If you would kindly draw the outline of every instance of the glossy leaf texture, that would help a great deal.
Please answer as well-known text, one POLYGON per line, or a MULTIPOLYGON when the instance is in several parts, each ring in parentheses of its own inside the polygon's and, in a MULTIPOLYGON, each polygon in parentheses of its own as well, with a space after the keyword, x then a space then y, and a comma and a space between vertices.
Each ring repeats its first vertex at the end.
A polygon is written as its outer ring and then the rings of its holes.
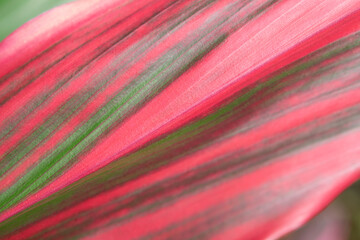
POLYGON ((322 209, 343 190, 360 177, 360 0, 252 0, 178 0, 106 1, 88 0, 70 3, 54 9, 25 24, 0 44, 0 157, 0 237, 8 239, 61 239, 74 238, 107 239, 115 238, 128 239, 275 239, 300 226, 322 209))

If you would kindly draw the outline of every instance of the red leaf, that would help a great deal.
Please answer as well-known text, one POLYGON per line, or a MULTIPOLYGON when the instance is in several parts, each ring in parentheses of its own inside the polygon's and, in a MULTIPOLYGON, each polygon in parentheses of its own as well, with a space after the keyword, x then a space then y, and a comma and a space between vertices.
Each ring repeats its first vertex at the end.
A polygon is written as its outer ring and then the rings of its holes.
POLYGON ((123 1, 108 0, 104 1, 77 1, 52 10, 27 23, 0 44, 0 193, 0 236, 8 239, 31 238, 37 239, 81 237, 105 239, 112 238, 172 238, 273 239, 297 228, 327 205, 333 198, 360 176, 359 148, 357 143, 360 135, 360 80, 360 8, 359 0, 246 1, 224 0, 215 1, 169 0, 123 1))

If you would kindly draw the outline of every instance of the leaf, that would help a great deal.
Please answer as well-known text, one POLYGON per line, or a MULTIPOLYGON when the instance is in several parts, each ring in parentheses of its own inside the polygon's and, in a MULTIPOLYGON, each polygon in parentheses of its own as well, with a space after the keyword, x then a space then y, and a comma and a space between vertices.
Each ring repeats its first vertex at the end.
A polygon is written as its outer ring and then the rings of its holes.
POLYGON ((115 236, 126 239, 146 238, 163 239, 173 238, 274 239, 300 226, 326 206, 335 196, 360 177, 359 147, 357 143, 360 135, 360 90, 359 86, 360 60, 360 14, 358 1, 292 1, 237 1, 233 0, 207 1, 179 1, 157 0, 135 1, 76 1, 52 10, 27 23, 1 43, 0 116, 0 236, 8 239, 89 238, 107 239, 115 236))

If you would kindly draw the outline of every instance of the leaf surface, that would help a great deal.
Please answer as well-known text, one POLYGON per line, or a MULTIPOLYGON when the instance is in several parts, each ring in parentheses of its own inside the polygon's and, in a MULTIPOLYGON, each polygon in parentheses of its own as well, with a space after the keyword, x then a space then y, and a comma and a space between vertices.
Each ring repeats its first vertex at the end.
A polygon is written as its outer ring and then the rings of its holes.
POLYGON ((12 239, 90 238, 107 239, 116 236, 126 239, 148 238, 161 239, 213 238, 218 239, 275 239, 298 227, 321 210, 336 196, 360 176, 359 148, 360 126, 360 2, 356 0, 329 1, 297 0, 256 0, 252 1, 220 0, 195 1, 189 0, 101 1, 92 0, 73 2, 54 9, 30 21, 0 43, 0 163, 0 237, 12 239))

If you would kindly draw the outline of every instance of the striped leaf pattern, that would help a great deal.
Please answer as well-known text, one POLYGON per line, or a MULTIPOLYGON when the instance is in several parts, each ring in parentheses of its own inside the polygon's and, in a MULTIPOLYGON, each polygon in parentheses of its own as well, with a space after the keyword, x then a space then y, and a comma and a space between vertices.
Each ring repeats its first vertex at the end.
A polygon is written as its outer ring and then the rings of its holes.
POLYGON ((70 3, 54 9, 30 21, 0 43, 0 237, 6 239, 194 239, 275 239, 298 227, 322 209, 345 188, 360 177, 360 3, 356 0, 141 0, 88 0, 70 3))

